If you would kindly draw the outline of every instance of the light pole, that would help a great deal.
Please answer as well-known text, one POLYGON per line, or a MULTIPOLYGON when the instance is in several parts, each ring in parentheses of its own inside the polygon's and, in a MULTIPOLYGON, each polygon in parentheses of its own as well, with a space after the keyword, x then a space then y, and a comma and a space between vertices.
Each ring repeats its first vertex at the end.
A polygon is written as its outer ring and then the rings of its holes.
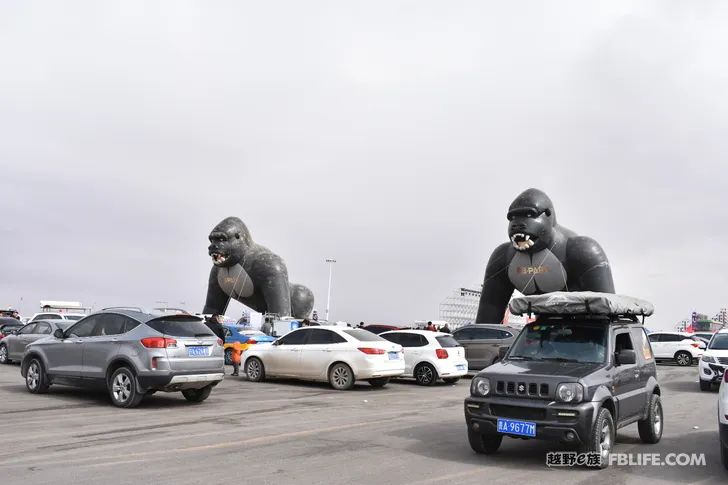
POLYGON ((325 318, 326 322, 329 322, 330 304, 331 294, 332 272, 333 264, 336 263, 336 259, 328 258, 324 261, 329 265, 329 272, 328 295, 327 300, 326 313, 325 318))

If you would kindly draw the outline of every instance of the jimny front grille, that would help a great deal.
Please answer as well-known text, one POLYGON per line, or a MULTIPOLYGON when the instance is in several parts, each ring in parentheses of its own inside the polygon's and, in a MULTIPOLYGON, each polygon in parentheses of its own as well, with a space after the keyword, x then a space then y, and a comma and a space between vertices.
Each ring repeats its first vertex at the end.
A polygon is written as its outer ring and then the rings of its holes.
POLYGON ((496 394, 503 395, 508 395, 521 397, 540 398, 549 398, 549 385, 544 383, 529 382, 523 381, 512 381, 498 380, 496 383, 496 394))

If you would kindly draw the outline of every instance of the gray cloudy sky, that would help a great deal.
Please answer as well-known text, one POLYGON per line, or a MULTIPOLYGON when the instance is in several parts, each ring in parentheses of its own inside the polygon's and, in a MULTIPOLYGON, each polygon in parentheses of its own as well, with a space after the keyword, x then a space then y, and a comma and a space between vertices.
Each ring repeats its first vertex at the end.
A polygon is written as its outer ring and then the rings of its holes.
POLYGON ((68 299, 96 305, 129 304, 153 305, 160 299, 201 311, 210 264, 206 251, 208 231, 225 216, 238 215, 250 226, 254 239, 285 257, 292 280, 310 285, 317 296, 316 309, 324 311, 328 276, 325 257, 336 257, 331 317, 355 321, 402 322, 437 317, 438 303, 457 287, 479 285, 489 253, 506 239, 506 208, 517 193, 532 186, 544 189, 554 200, 561 224, 599 240, 611 260, 617 291, 653 300, 658 309, 652 326, 669 327, 695 309, 713 314, 728 303, 725 208, 726 174, 728 5, 724 2, 502 2, 432 2, 419 0, 372 2, 107 2, 3 2, 0 8, 0 167, 2 176, 0 305, 17 305, 26 313, 36 312, 39 299, 68 299))

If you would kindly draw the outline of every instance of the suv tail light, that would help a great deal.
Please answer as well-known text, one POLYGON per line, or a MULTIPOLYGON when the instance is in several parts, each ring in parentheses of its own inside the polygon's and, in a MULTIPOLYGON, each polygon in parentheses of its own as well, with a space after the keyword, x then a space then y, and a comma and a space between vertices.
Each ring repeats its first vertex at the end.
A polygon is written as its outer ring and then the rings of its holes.
POLYGON ((141 340, 142 345, 147 348, 159 348, 176 347, 177 343, 176 339, 161 337, 148 337, 141 340))
POLYGON ((253 339, 250 339, 245 343, 250 344, 256 344, 257 342, 257 341, 253 339))
POLYGON ((441 348, 437 348, 439 349, 436 349, 436 354, 438 358, 439 359, 447 359, 448 357, 448 353, 445 349, 441 348))
POLYGON ((363 347, 362 348, 358 348, 358 350, 366 354, 371 355, 378 355, 385 354, 385 350, 377 348, 373 348, 363 347))
POLYGON ((224 341, 222 339, 218 338, 217 340, 217 344, 221 346, 225 345, 224 344, 224 341))
POLYGON ((691 346, 696 348, 700 348, 700 343, 696 342, 692 342, 694 343, 691 343, 691 346))
POLYGON ((724 372, 724 380, 727 384, 728 382, 728 371, 724 372))

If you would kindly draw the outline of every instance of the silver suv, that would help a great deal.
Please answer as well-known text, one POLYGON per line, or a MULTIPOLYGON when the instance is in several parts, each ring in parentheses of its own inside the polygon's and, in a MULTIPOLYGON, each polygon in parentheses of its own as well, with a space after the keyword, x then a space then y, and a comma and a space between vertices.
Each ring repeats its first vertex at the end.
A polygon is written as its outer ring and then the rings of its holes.
POLYGON ((57 329, 54 334, 28 345, 23 356, 21 372, 30 393, 46 393, 51 384, 68 385, 80 387, 99 387, 107 389, 114 405, 127 408, 137 406, 145 395, 150 395, 157 391, 173 392, 180 391, 188 401, 201 402, 209 396, 213 387, 223 379, 223 344, 198 317, 187 315, 159 315, 128 309, 108 309, 86 317, 65 330, 57 329))

